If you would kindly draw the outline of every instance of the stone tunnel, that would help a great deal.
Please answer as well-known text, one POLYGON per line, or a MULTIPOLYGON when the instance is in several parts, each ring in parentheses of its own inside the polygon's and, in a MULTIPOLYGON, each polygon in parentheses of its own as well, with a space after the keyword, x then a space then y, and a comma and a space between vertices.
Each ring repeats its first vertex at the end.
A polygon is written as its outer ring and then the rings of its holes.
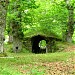
POLYGON ((32 37, 26 38, 25 37, 24 44, 26 49, 31 51, 33 53, 47 53, 52 52, 53 48, 54 44, 55 46, 55 41, 59 41, 60 39, 55 38, 51 37, 49 37, 41 35, 37 35, 32 37), (39 43, 41 40, 45 40, 46 42, 46 47, 43 51, 39 46, 39 43))
MULTIPOLYGON (((32 52, 35 53, 42 53, 42 49, 39 47, 39 43, 41 40, 45 40, 46 42, 46 38, 43 36, 38 35, 36 36, 35 36, 31 38, 32 46, 32 52)), ((45 54, 46 50, 45 48, 45 51, 43 50, 45 54)))

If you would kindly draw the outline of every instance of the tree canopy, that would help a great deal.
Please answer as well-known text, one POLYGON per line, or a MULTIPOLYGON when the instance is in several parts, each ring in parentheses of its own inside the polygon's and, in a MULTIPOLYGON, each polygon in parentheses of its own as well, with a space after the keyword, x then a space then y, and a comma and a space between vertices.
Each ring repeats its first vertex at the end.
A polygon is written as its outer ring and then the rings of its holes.
MULTIPOLYGON (((57 0, 56 1, 54 0, 49 1, 51 0, 24 0, 26 1, 21 0, 17 1, 19 0, 14 1, 16 0, 10 0, 9 6, 8 8, 8 12, 7 19, 10 23, 12 20, 13 19, 17 19, 15 20, 19 21, 19 18, 17 18, 17 15, 20 10, 22 16, 21 19, 21 24, 22 30, 26 38, 27 35, 28 37, 33 36, 37 34, 41 34, 49 36, 51 35, 61 38, 64 36, 62 34, 66 32, 68 20, 68 16, 69 14, 67 9, 67 5, 65 1, 66 0, 59 0, 61 1, 57 0), (17 8, 17 12, 16 10, 17 8)), ((74 8, 75 6, 74 0, 71 0, 70 3, 74 8)), ((75 18, 75 13, 74 15, 74 20, 75 18)), ((9 31, 9 28, 8 29, 9 31)))
POLYGON ((7 9, 7 13, 6 18, 6 31, 8 32, 7 35, 12 35, 12 36, 17 38, 18 36, 18 40, 23 40, 23 38, 27 37, 31 37, 35 35, 42 35, 54 37, 62 39, 63 41, 70 42, 74 41, 75 39, 74 40, 75 34, 74 35, 75 27, 75 0, 59 0, 61 1, 57 0, 9 0, 8 10, 6 3, 7 4, 8 4, 7 0, 6 2, 1 0, 2 4, 1 3, 2 7, 1 9, 3 12, 2 8, 6 9, 7 9))

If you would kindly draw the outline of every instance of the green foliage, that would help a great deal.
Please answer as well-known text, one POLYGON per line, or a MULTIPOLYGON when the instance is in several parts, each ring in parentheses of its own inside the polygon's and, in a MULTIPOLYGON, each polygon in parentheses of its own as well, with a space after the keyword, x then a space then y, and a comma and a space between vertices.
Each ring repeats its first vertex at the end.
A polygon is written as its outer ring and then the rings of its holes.
MULTIPOLYGON (((54 1, 46 0, 48 1, 44 0, 24 0, 26 1, 22 0, 17 1, 13 0, 10 0, 9 7, 8 6, 7 21, 8 21, 7 24, 7 31, 10 32, 11 30, 11 28, 9 26, 13 19, 14 19, 20 23, 19 25, 20 25, 22 29, 18 32, 22 31, 24 35, 28 35, 31 36, 38 33, 39 31, 39 35, 41 33, 45 35, 45 34, 49 35, 53 34, 57 37, 62 38, 62 34, 66 32, 67 27, 68 15, 68 11, 66 7, 66 4, 64 0, 59 0, 61 1, 57 0, 56 1, 52 0, 54 1), (21 22, 20 20, 19 16, 18 18, 17 16, 20 11, 21 13, 21 22)), ((74 1, 72 0, 71 2, 72 6, 74 4, 75 7, 74 1)))
POLYGON ((13 34, 14 36, 15 32, 17 32, 16 36, 20 38, 21 39, 23 39, 24 35, 23 33, 25 29, 24 28, 26 27, 24 27, 27 23, 27 25, 32 23, 32 13, 29 12, 33 9, 35 9, 39 6, 36 5, 34 0, 27 1, 29 0, 24 1, 22 0, 18 1, 18 0, 17 1, 13 0, 10 0, 9 6, 8 7, 7 20, 7 25, 6 29, 9 35, 11 31, 12 36, 13 34), (18 30, 14 31, 16 28, 18 30), (14 23, 14 25, 12 24, 14 23), (14 30, 12 29, 14 28, 14 30), (13 28, 12 26, 13 25, 13 28))
POLYGON ((39 44, 40 49, 41 48, 45 48, 46 46, 46 41, 45 40, 41 40, 39 44))
POLYGON ((67 9, 66 8, 51 2, 51 3, 50 5, 50 1, 46 1, 44 2, 41 0, 39 1, 41 2, 36 1, 36 4, 39 4, 39 8, 32 10, 34 15, 33 14, 34 21, 32 22, 32 26, 28 27, 28 31, 27 29, 26 32, 24 32, 26 36, 26 33, 30 35, 30 33, 33 34, 33 31, 36 35, 37 33, 38 32, 44 34, 50 35, 50 33, 54 34, 55 32, 56 36, 62 37, 62 29, 65 28, 66 23, 65 26, 64 23, 66 22, 67 18, 67 9), (63 10, 66 9, 65 11, 63 10), (65 13, 65 17, 64 15, 65 13), (61 19, 63 20, 60 20, 61 19))
MULTIPOLYGON (((48 0, 24 0, 26 1, 22 0, 10 0, 8 8, 7 17, 7 25, 6 29, 9 34, 12 29, 10 26, 12 22, 13 18, 16 22, 18 22, 17 26, 18 25, 20 26, 18 30, 17 31, 19 36, 20 34, 20 38, 23 39, 22 37, 30 37, 38 34, 40 35, 42 34, 48 36, 52 36, 62 39, 63 37, 63 33, 64 35, 67 29, 68 15, 68 13, 67 6, 65 1, 63 0, 52 0, 54 1, 50 0, 52 1, 48 0)), ((71 5, 75 7, 75 5, 74 0, 71 0, 70 3, 71 5)), ((75 20, 75 16, 74 14, 74 18, 75 20)), ((75 14, 75 9, 74 12, 75 14)))

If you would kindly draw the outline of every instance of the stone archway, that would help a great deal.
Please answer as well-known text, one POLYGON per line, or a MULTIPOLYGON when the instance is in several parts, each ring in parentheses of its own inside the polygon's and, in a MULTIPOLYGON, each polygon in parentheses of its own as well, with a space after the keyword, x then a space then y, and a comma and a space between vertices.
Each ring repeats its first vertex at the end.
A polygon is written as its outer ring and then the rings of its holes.
POLYGON ((56 48, 55 44, 56 46, 56 41, 62 41, 62 40, 51 36, 51 37, 40 35, 36 35, 34 36, 25 38, 24 42, 22 43, 24 44, 26 49, 33 53, 44 53, 55 52, 55 46, 56 48), (40 41, 41 41, 44 40, 46 41, 46 47, 43 51, 45 52, 42 52, 42 50, 39 46, 40 41))
MULTIPOLYGON (((40 35, 36 35, 38 36, 35 36, 31 38, 32 46, 32 53, 43 53, 43 52, 39 46, 39 42, 42 40, 45 40, 46 42, 46 37, 40 35)), ((46 49, 44 49, 44 53, 46 53, 46 49)))

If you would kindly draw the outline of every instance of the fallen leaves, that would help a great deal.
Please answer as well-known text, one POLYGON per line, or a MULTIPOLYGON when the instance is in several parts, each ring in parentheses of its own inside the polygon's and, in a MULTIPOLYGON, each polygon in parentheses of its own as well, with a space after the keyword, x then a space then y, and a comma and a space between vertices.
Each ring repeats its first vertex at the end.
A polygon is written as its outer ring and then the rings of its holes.
MULTIPOLYGON (((42 75, 75 75, 75 64, 73 62, 75 60, 71 59, 69 60, 70 62, 66 61, 68 62, 42 62, 44 63, 40 62, 41 63, 37 62, 33 64, 20 65, 19 67, 19 71, 23 74, 26 75, 27 73, 32 71, 32 69, 37 70, 36 72, 41 73, 43 71, 44 74, 39 74, 42 75), (71 62, 70 60, 71 60, 73 61, 71 62)), ((33 75, 33 74, 32 73, 32 75, 33 75)))

